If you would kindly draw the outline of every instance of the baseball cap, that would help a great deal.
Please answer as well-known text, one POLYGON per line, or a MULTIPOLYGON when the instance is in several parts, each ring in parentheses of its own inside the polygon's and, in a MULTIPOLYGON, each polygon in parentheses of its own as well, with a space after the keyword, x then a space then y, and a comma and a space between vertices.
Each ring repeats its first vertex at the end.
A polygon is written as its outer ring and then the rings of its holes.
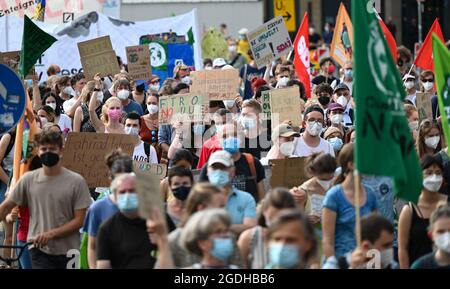
POLYGON ((214 58, 213 64, 213 68, 218 67, 222 67, 228 64, 226 62, 223 58, 216 58, 215 60, 214 58))
POLYGON ((293 126, 291 126, 287 124, 281 124, 275 128, 272 134, 272 141, 275 141, 277 138, 282 137, 292 137, 290 136, 299 137, 300 135, 300 134, 294 131, 292 127, 293 126))
POLYGON ((337 103, 331 103, 328 107, 328 111, 340 111, 344 112, 346 110, 342 107, 343 106, 337 103))
POLYGON ((249 30, 247 28, 243 28, 239 30, 238 33, 238 34, 243 35, 248 34, 249 30))
POLYGON ((409 79, 416 79, 415 75, 411 74, 407 74, 409 73, 405 74, 402 80, 405 81, 409 79))
POLYGON ((210 157, 208 162, 208 166, 218 163, 222 164, 227 167, 231 167, 234 166, 234 162, 231 154, 224 150, 220 150, 222 151, 217 151, 213 153, 210 157))
POLYGON ((346 84, 342 83, 339 84, 335 87, 334 92, 335 93, 340 90, 345 89, 345 90, 349 90, 348 86, 346 84))

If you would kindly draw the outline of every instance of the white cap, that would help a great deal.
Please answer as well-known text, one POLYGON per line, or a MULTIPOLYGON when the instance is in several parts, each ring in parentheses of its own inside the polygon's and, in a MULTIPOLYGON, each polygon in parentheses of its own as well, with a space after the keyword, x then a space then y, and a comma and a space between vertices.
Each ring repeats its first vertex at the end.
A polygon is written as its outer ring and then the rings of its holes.
POLYGON ((408 79, 416 79, 416 77, 414 75, 410 74, 408 74, 408 73, 404 75, 403 80, 404 81, 406 81, 408 79))
POLYGON ((239 30, 238 33, 238 34, 243 35, 249 34, 247 33, 249 32, 247 28, 243 28, 239 30))
POLYGON ((224 66, 220 69, 225 70, 230 70, 234 69, 234 67, 228 64, 224 66))
POLYGON ((213 68, 218 67, 222 67, 228 64, 226 62, 223 58, 216 58, 215 60, 214 58, 213 64, 213 68))
POLYGON ((227 167, 231 167, 234 166, 234 161, 233 163, 232 155, 226 151, 224 150, 220 150, 222 151, 217 151, 213 153, 210 157, 208 162, 208 166, 218 163, 222 164, 227 167))

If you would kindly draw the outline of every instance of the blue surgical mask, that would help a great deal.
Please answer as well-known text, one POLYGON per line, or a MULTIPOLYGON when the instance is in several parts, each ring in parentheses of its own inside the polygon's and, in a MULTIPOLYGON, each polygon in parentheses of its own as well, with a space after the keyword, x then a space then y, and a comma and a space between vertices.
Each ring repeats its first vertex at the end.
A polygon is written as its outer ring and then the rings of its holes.
POLYGON ((241 117, 240 122, 243 128, 247 130, 253 129, 256 125, 256 122, 254 118, 248 117, 241 117))
POLYGON ((197 124, 193 125, 193 131, 194 135, 203 135, 205 129, 204 125, 200 124, 197 124))
POLYGON ((339 151, 343 147, 343 143, 342 139, 341 139, 337 137, 333 138, 332 138, 328 140, 332 146, 333 146, 334 150, 339 151))
POLYGON ((351 69, 346 69, 344 73, 345 75, 345 77, 350 78, 354 77, 353 76, 353 70, 351 69))
POLYGON ((137 194, 133 192, 130 193, 126 192, 128 193, 118 195, 117 198, 117 205, 120 211, 126 213, 134 212, 138 210, 138 199, 137 194))
POLYGON ((223 187, 227 186, 230 182, 230 175, 228 171, 217 170, 213 170, 208 174, 208 178, 210 183, 219 187, 223 187))
POLYGON ((299 251, 297 246, 288 244, 278 243, 271 243, 269 246, 269 254, 270 264, 277 268, 286 269, 290 269, 300 263, 299 251))
POLYGON ((221 261, 227 261, 232 255, 234 251, 234 246, 231 238, 227 237, 225 238, 221 237, 223 238, 214 238, 213 241, 213 246, 210 252, 215 258, 221 261))
POLYGON ((235 153, 239 152, 240 145, 240 141, 239 139, 234 137, 232 137, 225 139, 223 142, 223 149, 228 152, 232 155, 237 154, 235 153))

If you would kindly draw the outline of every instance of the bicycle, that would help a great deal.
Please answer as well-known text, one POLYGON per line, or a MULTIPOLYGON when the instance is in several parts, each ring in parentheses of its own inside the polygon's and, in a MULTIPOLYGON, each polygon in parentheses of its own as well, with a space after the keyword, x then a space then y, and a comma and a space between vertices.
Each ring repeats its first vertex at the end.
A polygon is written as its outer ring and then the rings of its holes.
POLYGON ((23 254, 25 249, 29 246, 33 244, 33 242, 29 242, 21 246, 13 245, 0 245, 0 249, 11 249, 15 251, 19 248, 19 252, 15 258, 11 257, 9 258, 3 257, 0 253, 0 261, 2 261, 7 264, 0 265, 0 269, 15 269, 12 265, 13 263, 18 261, 21 257, 23 254))

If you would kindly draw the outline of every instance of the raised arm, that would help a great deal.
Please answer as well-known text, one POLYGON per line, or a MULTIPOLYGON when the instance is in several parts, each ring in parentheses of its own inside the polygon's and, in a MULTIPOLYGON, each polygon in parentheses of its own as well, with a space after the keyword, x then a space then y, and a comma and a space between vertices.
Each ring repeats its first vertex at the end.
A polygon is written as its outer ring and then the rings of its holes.
POLYGON ((38 76, 34 74, 33 78, 32 91, 33 91, 32 102, 33 110, 37 111, 42 105, 42 101, 40 92, 38 80, 38 76))
MULTIPOLYGON (((97 103, 97 93, 95 90, 91 95, 91 97, 89 103, 89 114, 92 126, 94 127, 97 132, 103 132, 104 130, 104 126, 103 122, 99 119, 96 113, 97 103)), ((101 89, 102 87, 99 74, 96 74, 94 78, 95 84, 95 88, 97 89, 101 89)))

